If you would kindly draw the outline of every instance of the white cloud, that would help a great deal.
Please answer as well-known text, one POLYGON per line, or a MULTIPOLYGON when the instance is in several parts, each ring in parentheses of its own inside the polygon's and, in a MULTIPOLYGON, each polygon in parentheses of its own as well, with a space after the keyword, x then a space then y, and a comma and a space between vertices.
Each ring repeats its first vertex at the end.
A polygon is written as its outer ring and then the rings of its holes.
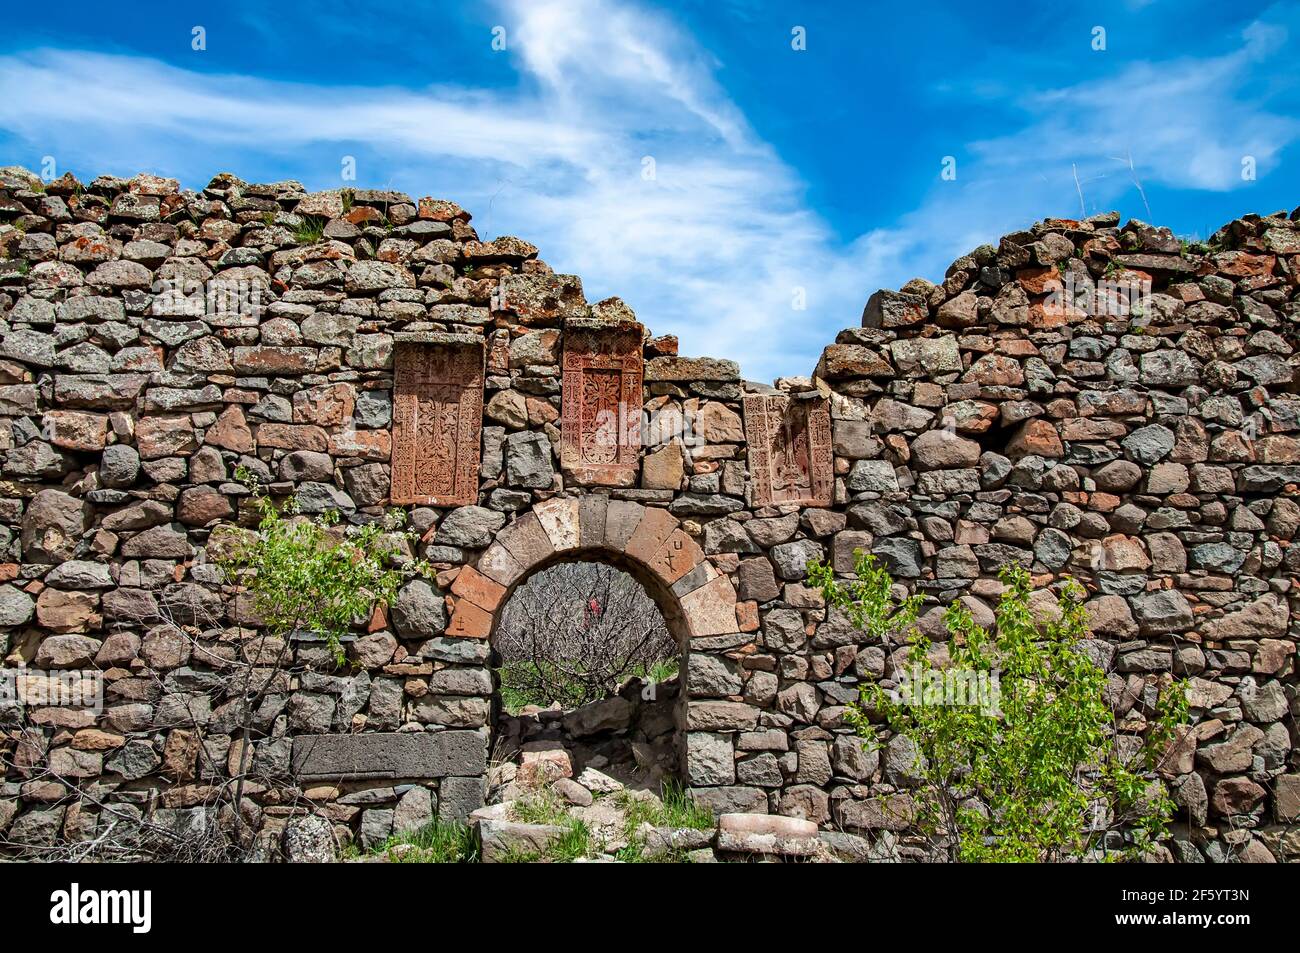
POLYGON ((1176 187, 1230 188, 1240 150, 1253 150, 1263 169, 1297 133, 1295 124, 1250 101, 1243 86, 1255 65, 1278 52, 1286 37, 1275 24, 1250 28, 1237 51, 1214 59, 1134 65, 1109 78, 1022 96, 1023 128, 967 147, 955 183, 937 181, 912 214, 845 244, 807 203, 803 181, 754 130, 715 78, 719 64, 666 16, 610 0, 510 0, 499 15, 507 26, 508 52, 501 55, 523 80, 510 88, 319 87, 239 76, 205 74, 128 56, 47 50, 0 56, 0 126, 36 150, 89 173, 128 173, 149 165, 199 187, 223 163, 247 177, 286 168, 313 188, 334 187, 341 154, 362 155, 358 182, 453 198, 471 210, 484 237, 510 232, 534 241, 554 268, 582 275, 590 299, 618 293, 656 333, 678 333, 684 353, 736 358, 751 378, 808 372, 837 329, 856 323, 869 292, 923 274, 937 280, 951 258, 1043 215, 1078 212, 1070 164, 1078 163, 1089 201, 1101 209, 1132 185, 1112 156, 1131 152, 1142 176, 1176 187), (791 308, 797 288, 806 289, 807 311, 791 308), (655 178, 642 176, 646 155, 654 158, 655 178))

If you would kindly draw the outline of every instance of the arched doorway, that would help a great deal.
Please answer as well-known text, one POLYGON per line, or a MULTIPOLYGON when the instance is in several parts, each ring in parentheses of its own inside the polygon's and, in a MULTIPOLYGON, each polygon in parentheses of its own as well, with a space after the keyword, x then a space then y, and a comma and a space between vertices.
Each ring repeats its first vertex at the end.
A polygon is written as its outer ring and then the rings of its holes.
POLYGON ((558 563, 586 560, 609 564, 632 575, 653 600, 681 651, 680 701, 677 708, 679 778, 692 783, 690 732, 694 727, 688 686, 692 653, 698 649, 708 652, 716 647, 710 643, 737 634, 736 593, 729 579, 715 569, 698 544, 667 509, 613 498, 600 492, 560 498, 540 502, 502 529, 474 566, 462 568, 451 586, 452 612, 447 635, 491 640, 509 597, 534 574, 558 563))
MULTIPOLYGON (((589 769, 630 788, 659 792, 665 783, 681 781, 681 661, 684 645, 669 629, 659 604, 665 597, 661 590, 652 598, 645 583, 607 559, 569 558, 565 557, 533 571, 516 585, 503 603, 492 638, 493 699, 491 704, 494 760, 501 765, 489 783, 508 801, 538 769, 580 777, 589 769), (517 767, 523 784, 510 789, 517 767)), ((586 779, 600 787, 606 782, 594 773, 586 779)))

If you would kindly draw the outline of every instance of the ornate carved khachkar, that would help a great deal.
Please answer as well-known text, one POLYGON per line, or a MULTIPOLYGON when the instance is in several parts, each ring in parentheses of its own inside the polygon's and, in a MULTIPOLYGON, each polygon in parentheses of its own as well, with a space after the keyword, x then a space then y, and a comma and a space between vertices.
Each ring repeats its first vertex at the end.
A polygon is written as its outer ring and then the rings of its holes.
POLYGON ((391 499, 393 503, 451 506, 477 503, 484 376, 484 353, 482 341, 469 335, 435 335, 419 337, 413 335, 407 341, 398 336, 394 354, 395 380, 393 411, 391 499))
POLYGON ((793 400, 781 395, 750 395, 743 398, 745 432, 753 484, 753 504, 757 506, 779 503, 802 503, 827 506, 832 505, 834 477, 829 402, 825 400, 793 400))
POLYGON ((643 354, 643 328, 635 322, 584 325, 571 320, 566 326, 563 353, 563 380, 561 464, 565 471, 578 483, 630 486, 636 483, 640 440, 640 418, 642 406, 643 354))

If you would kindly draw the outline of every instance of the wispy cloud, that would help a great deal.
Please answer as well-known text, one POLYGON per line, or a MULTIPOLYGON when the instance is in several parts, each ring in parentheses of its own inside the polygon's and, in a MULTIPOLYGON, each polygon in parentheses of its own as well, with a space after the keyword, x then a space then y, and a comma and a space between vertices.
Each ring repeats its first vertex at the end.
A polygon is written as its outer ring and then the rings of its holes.
POLYGON ((836 237, 808 200, 802 178, 756 130, 718 80, 720 64, 674 21, 662 14, 609 0, 511 0, 499 10, 509 46, 499 59, 512 82, 488 86, 328 87, 192 71, 141 57, 45 49, 0 57, 0 127, 35 153, 87 174, 132 171, 150 165, 200 187, 222 162, 243 175, 294 175, 313 188, 336 187, 343 154, 359 156, 358 182, 451 197, 472 210, 485 237, 507 232, 528 238, 557 269, 582 275, 590 298, 619 294, 655 332, 679 334, 684 352, 737 358, 752 378, 808 372, 837 329, 856 322, 868 293, 921 273, 937 280, 952 257, 1038 217, 1079 211, 1071 167, 1079 167, 1089 204, 1103 209, 1132 186, 1113 156, 1131 154, 1141 175, 1176 188, 1231 189, 1241 154, 1256 154, 1263 174, 1282 148, 1300 135, 1295 121, 1252 99, 1247 83, 1285 53, 1286 24, 1260 22, 1234 48, 1216 58, 1135 64, 1118 73, 1067 88, 996 94, 1019 108, 1024 122, 1008 134, 965 145, 955 182, 936 181, 911 215, 846 242, 836 237), (802 290, 807 310, 793 307, 802 290))

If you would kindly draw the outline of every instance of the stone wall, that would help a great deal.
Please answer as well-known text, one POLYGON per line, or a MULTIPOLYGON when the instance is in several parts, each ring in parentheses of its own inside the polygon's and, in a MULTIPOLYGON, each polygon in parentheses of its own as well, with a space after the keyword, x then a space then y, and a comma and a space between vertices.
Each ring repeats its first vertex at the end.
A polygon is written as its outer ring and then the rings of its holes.
POLYGON ((873 837, 901 857, 919 856, 908 836, 910 760, 900 745, 864 754, 842 717, 861 680, 891 680, 898 647, 867 643, 801 583, 808 558, 825 555, 846 572, 855 547, 879 554, 901 582, 933 600, 922 625, 940 640, 939 607, 957 597, 988 620, 1002 563, 1029 566, 1046 605, 1066 574, 1089 587, 1096 648, 1124 731, 1140 732, 1157 684, 1175 674, 1191 678, 1194 724, 1169 772, 1181 813, 1171 853, 1180 860, 1295 859, 1300 795, 1293 538, 1300 519, 1300 401, 1296 396, 1300 229, 1283 214, 1231 222, 1204 247, 1185 247, 1166 230, 1109 216, 1044 222, 954 262, 940 286, 920 280, 871 296, 861 321, 826 348, 813 376, 763 385, 742 381, 733 361, 678 357, 675 339, 649 336, 618 298, 587 305, 579 278, 554 274, 520 238, 481 240, 455 203, 368 190, 307 194, 297 183, 249 184, 222 174, 198 194, 151 176, 44 183, 17 169, 0 172, 0 627, 6 670, 100 673, 102 708, 0 701, 0 833, 14 846, 86 840, 116 815, 142 815, 185 832, 201 829, 238 769, 240 749, 224 675, 257 624, 210 559, 252 514, 239 466, 310 513, 336 509, 349 524, 380 518, 391 502, 405 507, 438 578, 408 584, 395 604, 357 629, 341 668, 307 635, 292 644, 293 669, 255 717, 251 819, 271 836, 293 815, 315 812, 368 844, 433 817, 460 818, 483 802, 493 718, 490 637, 499 607, 531 572, 562 559, 605 559, 635 573, 655 598, 686 654, 677 723, 684 780, 717 811, 775 811, 873 837), (1147 281, 1152 292, 1135 311, 1103 290, 1147 281))

